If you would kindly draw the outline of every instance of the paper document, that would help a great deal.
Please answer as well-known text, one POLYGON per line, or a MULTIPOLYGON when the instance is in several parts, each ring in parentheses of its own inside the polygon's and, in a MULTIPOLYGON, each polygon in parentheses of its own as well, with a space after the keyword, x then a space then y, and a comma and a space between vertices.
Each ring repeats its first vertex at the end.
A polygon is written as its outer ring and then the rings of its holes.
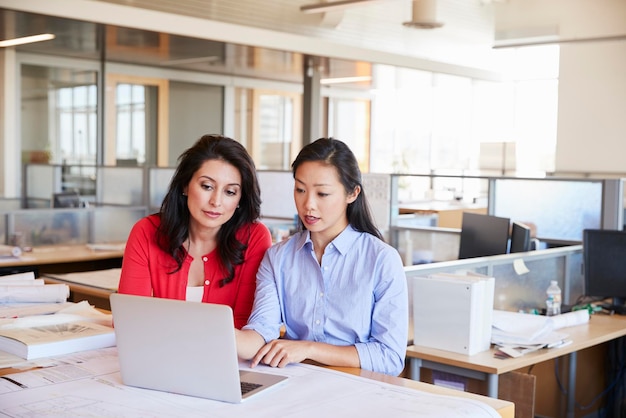
POLYGON ((569 313, 550 317, 531 314, 494 310, 491 342, 498 346, 496 356, 503 355, 511 357, 517 357, 542 348, 559 348, 571 343, 566 332, 557 331, 567 327, 583 324, 589 322, 589 314, 587 310, 574 311, 569 313))
POLYGON ((0 415, 11 417, 30 415, 50 416, 53 412, 58 416, 113 416, 121 418, 143 416, 174 417, 203 417, 232 418, 256 416, 295 418, 317 418, 325 416, 344 416, 355 417, 372 416, 415 417, 416 411, 422 416, 456 418, 498 418, 498 413, 485 403, 464 397, 443 396, 319 367, 302 364, 292 364, 279 370, 261 366, 263 372, 277 372, 290 376, 286 382, 247 402, 235 404, 132 387, 123 385, 118 371, 119 363, 109 355, 113 349, 86 351, 85 356, 94 353, 90 358, 80 358, 49 368, 5 376, 8 380, 0 378, 0 415))
POLYGON ((0 303, 17 303, 38 302, 43 303, 66 302, 69 296, 69 287, 64 284, 35 285, 31 286, 17 285, 4 285, 0 284, 0 303))
POLYGON ((11 282, 19 282, 35 280, 35 275, 33 271, 28 272, 16 273, 3 276, 0 276, 0 284, 7 284, 11 282))

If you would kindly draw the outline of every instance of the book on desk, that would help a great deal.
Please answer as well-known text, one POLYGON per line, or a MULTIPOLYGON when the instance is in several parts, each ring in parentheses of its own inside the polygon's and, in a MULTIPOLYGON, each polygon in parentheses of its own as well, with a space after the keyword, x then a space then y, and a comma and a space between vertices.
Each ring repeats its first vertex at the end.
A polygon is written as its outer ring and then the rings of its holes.
POLYGON ((88 321, 71 321, 37 326, 0 328, 0 350, 18 356, 27 360, 107 347, 115 346, 115 336, 113 328, 111 327, 88 321))
POLYGON ((35 275, 31 272, 10 275, 0 278, 0 300, 2 308, 0 315, 0 350, 20 357, 27 360, 113 346, 115 345, 115 337, 111 322, 110 316, 96 310, 86 302, 68 303, 69 287, 63 284, 44 284, 43 279, 35 279, 35 275))

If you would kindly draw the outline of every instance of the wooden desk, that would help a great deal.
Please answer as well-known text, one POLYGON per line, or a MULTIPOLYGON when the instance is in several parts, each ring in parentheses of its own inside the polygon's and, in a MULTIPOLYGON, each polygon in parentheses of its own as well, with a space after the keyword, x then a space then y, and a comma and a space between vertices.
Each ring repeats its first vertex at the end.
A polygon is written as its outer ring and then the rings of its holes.
POLYGON ((45 274, 43 277, 46 283, 67 284, 70 289, 70 301, 75 302, 86 300, 92 305, 105 310, 110 310, 110 306, 109 297, 111 293, 117 292, 121 272, 121 268, 111 268, 91 271, 77 272, 62 274, 45 274))
POLYGON ((462 224, 462 212, 469 212, 483 214, 487 214, 487 208, 483 206, 450 202, 438 201, 427 202, 400 204, 398 206, 399 214, 408 214, 437 215, 437 226, 448 228, 461 228, 462 224))
POLYGON ((569 355, 569 372, 567 396, 567 417, 574 417, 577 352, 621 337, 626 336, 626 316, 612 316, 596 314, 592 316, 588 324, 565 328, 560 331, 568 334, 573 343, 565 347, 539 350, 517 358, 501 359, 494 357, 495 349, 491 349, 471 356, 425 347, 413 345, 407 348, 407 359, 410 367, 411 379, 420 380, 420 368, 424 367, 434 370, 447 371, 468 377, 487 380, 488 396, 497 398, 498 390, 498 376, 505 373, 557 358, 565 355, 569 355))
MULTIPOLYGON (((512 402, 496 399, 470 393, 458 391, 408 379, 390 376, 379 373, 364 370, 356 368, 328 367, 331 369, 386 383, 400 386, 438 395, 466 398, 481 402, 491 407, 503 418, 514 418, 515 407, 512 402)), ((25 371, 11 368, 0 369, 0 376, 25 371)))
POLYGON ((77 244, 73 245, 63 245, 36 247, 30 252, 24 252, 21 257, 14 259, 0 261, 0 268, 21 267, 36 267, 40 275, 48 273, 66 273, 80 271, 98 270, 107 268, 120 267, 123 254, 123 249, 106 250, 93 250, 88 248, 86 244, 77 244))
POLYGON ((440 395, 465 397, 483 402, 492 407, 504 418, 514 418, 515 405, 512 402, 456 390, 430 384, 415 380, 391 376, 357 368, 341 367, 329 367, 329 368, 340 371, 372 379, 377 380, 396 385, 415 389, 440 395))

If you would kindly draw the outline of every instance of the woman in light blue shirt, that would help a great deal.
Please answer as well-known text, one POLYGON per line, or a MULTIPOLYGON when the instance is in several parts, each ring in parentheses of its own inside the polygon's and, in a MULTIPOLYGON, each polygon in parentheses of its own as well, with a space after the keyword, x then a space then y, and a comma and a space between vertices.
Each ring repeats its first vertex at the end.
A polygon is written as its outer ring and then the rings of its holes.
POLYGON ((372 219, 362 185, 361 175, 355 155, 343 142, 330 138, 321 138, 303 148, 292 165, 295 184, 294 196, 302 231, 270 248, 266 253, 258 271, 254 307, 247 325, 237 335, 239 357, 251 360, 252 366, 262 363, 277 367, 307 359, 331 366, 357 367, 393 375, 399 375, 404 367, 408 327, 408 300, 406 279, 401 258, 396 250, 384 242, 372 219), (284 326, 284 336, 279 335, 284 326))

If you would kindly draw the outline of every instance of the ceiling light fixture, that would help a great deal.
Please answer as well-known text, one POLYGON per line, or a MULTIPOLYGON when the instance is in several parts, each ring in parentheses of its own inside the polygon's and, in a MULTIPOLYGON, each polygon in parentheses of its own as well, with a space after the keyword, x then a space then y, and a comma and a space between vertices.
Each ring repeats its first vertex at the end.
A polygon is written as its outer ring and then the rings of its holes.
POLYGON ((36 35, 30 36, 17 38, 0 41, 0 47, 8 47, 26 44, 50 40, 55 39, 55 35, 47 33, 45 34, 36 35))
POLYGON ((354 76, 350 77, 345 77, 331 78, 321 79, 320 84, 326 85, 330 84, 351 83, 363 82, 367 82, 372 80, 372 76, 354 76))
POLYGON ((436 0, 412 0, 412 21, 404 22, 403 25, 408 27, 422 29, 433 29, 442 27, 443 23, 436 21, 437 7, 436 0))

